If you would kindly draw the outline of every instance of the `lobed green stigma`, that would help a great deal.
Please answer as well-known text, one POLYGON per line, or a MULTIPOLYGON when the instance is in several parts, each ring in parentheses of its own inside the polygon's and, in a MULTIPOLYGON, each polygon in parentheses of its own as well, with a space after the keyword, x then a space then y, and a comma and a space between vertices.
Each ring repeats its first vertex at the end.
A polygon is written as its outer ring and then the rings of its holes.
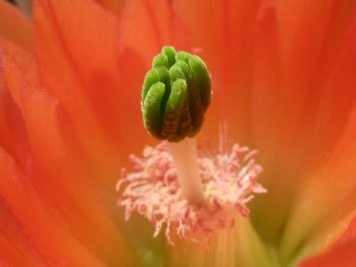
POLYGON ((143 116, 144 124, 150 134, 159 139, 163 139, 172 142, 178 142, 187 137, 193 137, 199 132, 204 120, 204 115, 210 103, 211 97, 211 88, 210 75, 205 64, 200 57, 181 51, 177 52, 172 46, 164 46, 160 54, 154 57, 152 64, 152 69, 148 71, 145 77, 142 89, 142 100, 141 104, 143 116))

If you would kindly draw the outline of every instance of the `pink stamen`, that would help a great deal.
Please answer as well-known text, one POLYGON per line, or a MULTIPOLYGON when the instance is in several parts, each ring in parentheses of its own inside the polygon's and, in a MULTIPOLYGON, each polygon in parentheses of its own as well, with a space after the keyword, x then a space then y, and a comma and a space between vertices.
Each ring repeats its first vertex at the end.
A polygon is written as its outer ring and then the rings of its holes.
POLYGON ((175 235, 181 238, 190 240, 197 243, 206 244, 212 234, 219 229, 228 229, 235 225, 236 212, 247 218, 249 210, 246 204, 254 198, 253 193, 265 193, 266 189, 257 182, 257 177, 263 168, 255 162, 254 158, 257 152, 246 147, 241 147, 235 143, 230 149, 220 149, 214 156, 201 148, 198 151, 198 160, 199 172, 205 200, 204 205, 199 206, 191 204, 184 198, 179 183, 176 170, 166 142, 162 142, 155 147, 146 147, 143 152, 143 157, 130 156, 133 166, 133 172, 122 171, 122 177, 117 184, 118 191, 124 186, 123 192, 117 204, 125 208, 125 218, 128 220, 134 212, 141 214, 155 225, 154 237, 158 235, 164 227, 167 240, 170 245, 174 244, 172 239, 175 235))

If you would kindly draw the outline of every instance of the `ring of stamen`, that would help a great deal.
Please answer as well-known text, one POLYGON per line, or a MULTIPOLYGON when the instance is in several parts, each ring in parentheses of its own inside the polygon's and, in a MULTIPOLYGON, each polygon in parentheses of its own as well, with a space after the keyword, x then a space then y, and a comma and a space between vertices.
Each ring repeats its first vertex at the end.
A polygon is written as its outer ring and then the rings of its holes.
POLYGON ((257 181, 257 177, 263 169, 256 163, 254 157, 257 151, 235 144, 227 151, 219 151, 213 156, 202 149, 198 150, 198 162, 200 178, 205 198, 204 205, 200 206, 194 205, 188 202, 182 193, 173 160, 166 142, 162 142, 155 147, 145 147, 142 157, 130 156, 134 168, 130 173, 123 169, 122 178, 117 184, 117 190, 124 186, 122 194, 118 201, 118 205, 124 207, 126 220, 128 220, 134 212, 141 214, 155 225, 155 231, 154 236, 156 236, 164 229, 167 240, 172 246, 174 236, 200 243, 205 243, 216 230, 233 227, 237 212, 246 217, 250 213, 246 204, 254 197, 253 193, 263 193, 267 191, 257 181))

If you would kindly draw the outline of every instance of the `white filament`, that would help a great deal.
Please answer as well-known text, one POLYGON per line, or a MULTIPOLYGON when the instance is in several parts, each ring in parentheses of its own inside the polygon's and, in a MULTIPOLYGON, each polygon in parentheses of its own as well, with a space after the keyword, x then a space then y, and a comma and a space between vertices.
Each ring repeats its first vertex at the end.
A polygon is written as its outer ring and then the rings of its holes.
POLYGON ((204 203, 204 198, 202 186, 201 181, 199 174, 198 162, 196 144, 196 138, 184 138, 181 142, 177 143, 169 143, 169 147, 172 158, 177 171, 178 178, 182 191, 183 195, 191 205, 192 204, 198 205, 204 203))

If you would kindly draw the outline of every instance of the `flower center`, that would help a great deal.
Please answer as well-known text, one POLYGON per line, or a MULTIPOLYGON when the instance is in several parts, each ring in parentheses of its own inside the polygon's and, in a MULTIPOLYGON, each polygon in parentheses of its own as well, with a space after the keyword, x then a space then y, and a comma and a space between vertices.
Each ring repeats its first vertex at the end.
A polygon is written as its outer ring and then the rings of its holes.
POLYGON ((228 229, 235 225, 236 212, 246 217, 250 213, 246 204, 254 197, 253 193, 263 193, 267 191, 257 182, 257 176, 262 170, 261 166, 256 163, 254 157, 257 151, 234 144, 230 147, 224 147, 214 151, 210 151, 204 147, 197 150, 195 136, 201 128, 205 112, 210 102, 211 93, 210 84, 210 75, 205 64, 199 57, 191 55, 185 52, 177 52, 171 47, 164 47, 161 54, 157 55, 153 61, 153 68, 146 75, 142 91, 142 110, 145 127, 155 138, 167 140, 154 147, 146 147, 141 157, 130 155, 133 167, 130 172, 123 170, 122 177, 117 184, 117 190, 122 192, 117 204, 124 207, 126 220, 135 212, 141 214, 155 225, 155 237, 164 229, 168 242, 173 245, 175 237, 186 239, 206 245, 213 233, 220 229, 228 229))
POLYGON ((185 197, 181 188, 177 170, 167 142, 163 142, 155 147, 145 147, 142 157, 130 156, 133 166, 133 171, 129 172, 123 169, 122 178, 117 185, 117 190, 120 190, 121 186, 126 185, 117 205, 124 207, 127 221, 134 211, 142 215, 155 225, 155 237, 164 229, 168 243, 173 244, 172 237, 176 236, 199 243, 205 244, 216 230, 234 227, 234 222, 237 212, 246 217, 250 212, 246 205, 253 197, 253 193, 263 193, 267 191, 258 183, 256 178, 263 168, 254 161, 255 151, 235 144, 228 150, 214 153, 203 148, 198 150, 198 168, 199 178, 204 196, 204 204, 199 206, 190 203, 185 197))

